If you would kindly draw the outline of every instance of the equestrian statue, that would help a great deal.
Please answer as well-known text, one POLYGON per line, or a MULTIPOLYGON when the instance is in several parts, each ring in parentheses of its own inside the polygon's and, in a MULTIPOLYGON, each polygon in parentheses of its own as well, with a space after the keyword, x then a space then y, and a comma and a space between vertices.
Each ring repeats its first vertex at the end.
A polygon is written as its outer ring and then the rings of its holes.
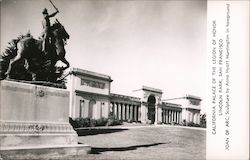
POLYGON ((69 68, 70 64, 65 58, 66 51, 64 47, 66 44, 66 40, 70 37, 64 27, 57 19, 53 25, 50 24, 50 18, 55 16, 59 11, 54 5, 51 1, 50 1, 56 10, 57 11, 49 15, 46 8, 42 11, 44 18, 42 22, 43 26, 43 30, 42 35, 39 39, 35 39, 29 32, 25 35, 21 35, 17 38, 12 40, 9 44, 5 51, 1 53, 0 58, 0 79, 4 79, 6 78, 18 80, 31 81, 42 81, 56 83, 62 83, 63 79, 63 73, 65 69, 69 68), (56 64, 59 60, 63 62, 67 67, 57 67, 56 64))

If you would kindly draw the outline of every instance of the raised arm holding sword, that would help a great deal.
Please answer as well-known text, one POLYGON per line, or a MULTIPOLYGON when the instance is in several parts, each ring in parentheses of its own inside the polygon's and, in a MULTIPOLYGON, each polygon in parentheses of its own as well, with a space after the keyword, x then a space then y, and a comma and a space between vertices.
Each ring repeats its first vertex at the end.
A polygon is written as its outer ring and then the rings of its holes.
POLYGON ((51 0, 49 0, 49 1, 55 9, 57 11, 49 15, 47 9, 45 8, 42 13, 43 13, 44 18, 42 22, 43 28, 43 34, 44 32, 43 39, 43 43, 42 47, 44 48, 42 48, 43 52, 45 52, 46 55, 48 51, 49 38, 51 37, 51 32, 50 27, 51 27, 50 23, 50 19, 48 18, 54 17, 58 12, 59 14, 59 10, 55 6, 51 0))

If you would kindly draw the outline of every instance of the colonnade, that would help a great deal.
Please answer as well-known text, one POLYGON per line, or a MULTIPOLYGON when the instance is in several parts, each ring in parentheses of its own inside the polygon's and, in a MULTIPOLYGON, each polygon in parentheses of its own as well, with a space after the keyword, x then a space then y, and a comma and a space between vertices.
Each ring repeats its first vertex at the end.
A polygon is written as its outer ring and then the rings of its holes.
POLYGON ((140 121, 140 105, 129 104, 117 102, 111 102, 111 104, 110 104, 115 117, 116 118, 120 120, 126 121, 129 120, 136 121, 140 121))
POLYGON ((182 123, 181 122, 181 111, 174 110, 168 109, 166 109, 162 108, 162 122, 165 123, 170 123, 174 122, 178 124, 182 123))
POLYGON ((188 122, 192 122, 196 124, 200 124, 200 114, 196 112, 188 111, 188 115, 187 120, 188 122))

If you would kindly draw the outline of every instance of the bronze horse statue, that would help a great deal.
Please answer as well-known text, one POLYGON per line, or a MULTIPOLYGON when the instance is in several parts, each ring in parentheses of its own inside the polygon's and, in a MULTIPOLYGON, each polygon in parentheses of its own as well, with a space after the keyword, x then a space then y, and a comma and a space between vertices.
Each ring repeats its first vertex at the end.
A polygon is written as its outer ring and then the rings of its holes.
POLYGON ((66 54, 64 46, 67 39, 69 39, 69 35, 62 24, 56 19, 56 21, 51 27, 51 42, 48 48, 48 52, 46 55, 42 50, 42 39, 37 40, 30 36, 24 36, 20 38, 16 41, 16 53, 12 53, 6 54, 5 52, 5 56, 1 56, 1 62, 5 61, 5 67, 1 67, 2 72, 6 71, 5 75, 9 77, 13 71, 13 68, 15 68, 15 65, 18 64, 22 66, 26 69, 26 73, 30 75, 30 79, 24 78, 24 80, 30 80, 37 81, 35 80, 45 81, 56 82, 58 77, 54 74, 57 72, 55 66, 56 62, 60 60, 67 66, 59 69, 61 72, 69 67, 69 62, 65 58, 65 54, 66 54))

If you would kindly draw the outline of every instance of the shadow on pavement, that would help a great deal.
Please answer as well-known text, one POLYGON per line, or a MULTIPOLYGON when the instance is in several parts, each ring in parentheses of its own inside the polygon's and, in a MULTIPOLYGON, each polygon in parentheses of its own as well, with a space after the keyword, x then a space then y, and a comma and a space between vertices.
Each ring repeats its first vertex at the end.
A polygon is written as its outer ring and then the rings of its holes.
POLYGON ((93 128, 87 129, 89 128, 86 128, 82 129, 78 129, 76 130, 79 137, 80 136, 87 136, 91 135, 104 134, 112 133, 116 132, 120 132, 125 130, 129 130, 128 129, 114 128, 93 128))
POLYGON ((100 154, 101 152, 114 151, 123 151, 136 150, 137 148, 150 147, 159 145, 164 144, 166 143, 155 143, 153 144, 139 145, 126 147, 110 148, 97 148, 95 147, 91 148, 91 150, 90 154, 100 154))

